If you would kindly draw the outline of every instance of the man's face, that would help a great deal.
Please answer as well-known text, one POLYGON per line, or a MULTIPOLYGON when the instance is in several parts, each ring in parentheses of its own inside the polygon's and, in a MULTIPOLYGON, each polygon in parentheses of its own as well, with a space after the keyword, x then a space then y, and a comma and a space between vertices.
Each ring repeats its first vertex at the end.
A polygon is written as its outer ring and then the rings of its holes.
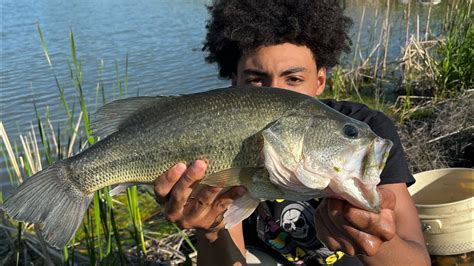
POLYGON ((311 50, 305 46, 299 46, 288 43, 276 45, 260 47, 243 55, 240 59, 237 66, 237 72, 232 79, 233 85, 248 85, 281 88, 295 91, 312 96, 320 95, 324 89, 326 78, 326 69, 323 67, 318 70, 311 50))

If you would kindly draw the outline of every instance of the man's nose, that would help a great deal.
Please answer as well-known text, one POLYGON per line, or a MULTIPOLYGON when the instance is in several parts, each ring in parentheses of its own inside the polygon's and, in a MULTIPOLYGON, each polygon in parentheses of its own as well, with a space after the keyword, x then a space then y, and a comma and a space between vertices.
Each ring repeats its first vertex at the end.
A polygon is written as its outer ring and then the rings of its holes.
POLYGON ((281 80, 279 80, 275 78, 271 79, 268 79, 266 83, 268 84, 264 84, 264 86, 278 88, 282 88, 283 83, 282 85, 280 81, 281 80))

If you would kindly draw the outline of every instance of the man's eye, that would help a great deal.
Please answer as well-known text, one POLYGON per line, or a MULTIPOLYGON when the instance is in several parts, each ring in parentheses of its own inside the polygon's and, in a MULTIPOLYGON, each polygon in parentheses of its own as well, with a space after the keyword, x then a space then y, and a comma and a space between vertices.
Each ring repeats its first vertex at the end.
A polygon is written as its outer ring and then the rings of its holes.
POLYGON ((288 77, 287 79, 287 83, 290 85, 297 85, 303 82, 303 79, 302 79, 298 77, 288 77))
POLYGON ((262 79, 260 78, 250 78, 245 80, 246 84, 252 85, 256 85, 261 86, 262 82, 262 79))

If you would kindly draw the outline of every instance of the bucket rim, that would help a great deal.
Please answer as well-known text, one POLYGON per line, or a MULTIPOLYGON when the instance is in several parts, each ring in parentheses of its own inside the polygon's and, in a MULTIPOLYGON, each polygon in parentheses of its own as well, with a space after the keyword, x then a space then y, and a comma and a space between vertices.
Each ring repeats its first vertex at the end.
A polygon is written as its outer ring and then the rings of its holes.
POLYGON ((413 175, 418 175, 424 173, 435 172, 440 171, 455 170, 474 171, 474 169, 473 168, 459 167, 449 167, 445 168, 441 168, 435 169, 424 171, 418 172, 413 175))
MULTIPOLYGON (((459 167, 455 168, 442 168, 419 172, 415 174, 413 174, 414 179, 415 177, 416 182, 409 187, 408 188, 409 193, 412 197, 413 196, 424 188, 431 183, 434 182, 440 178, 441 178, 445 176, 440 173, 447 172, 459 172, 470 173, 468 172, 474 173, 474 169, 472 168, 464 168, 459 167), (417 179, 421 177, 421 176, 428 175, 431 173, 436 173, 440 174, 440 175, 435 178, 429 179, 430 180, 424 179, 417 179)), ((474 176, 473 174, 473 178, 474 180, 474 176)), ((469 199, 471 198, 467 198, 467 200, 469 199)))
POLYGON ((429 208, 433 208, 448 207, 452 205, 454 205, 463 204, 472 200, 474 204, 474 197, 470 197, 462 200, 446 203, 436 204, 419 204, 415 203, 416 206, 418 207, 429 208))

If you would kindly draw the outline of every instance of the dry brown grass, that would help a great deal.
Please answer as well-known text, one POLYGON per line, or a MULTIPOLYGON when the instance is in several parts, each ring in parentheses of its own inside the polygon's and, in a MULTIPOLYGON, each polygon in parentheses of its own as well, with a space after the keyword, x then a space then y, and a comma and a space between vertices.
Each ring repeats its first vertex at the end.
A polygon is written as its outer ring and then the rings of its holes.
POLYGON ((474 91, 471 90, 460 96, 455 98, 449 99, 436 103, 429 101, 416 105, 409 110, 409 115, 403 122, 398 125, 400 137, 405 150, 408 162, 413 173, 440 168, 451 167, 473 167, 474 137, 474 117, 472 114, 472 109, 474 105, 474 91))
MULTIPOLYGON (((191 261, 191 265, 196 265, 197 253, 196 251, 191 249, 186 243, 185 239, 195 240, 194 229, 186 229, 170 235, 160 240, 152 239, 146 241, 146 246, 147 254, 145 258, 142 258, 142 262, 144 261, 147 263, 154 265, 183 265, 189 258, 191 261)), ((136 257, 137 252, 136 248, 132 248, 126 255, 129 260, 133 263, 140 263, 140 258, 136 257)))
POLYGON ((436 47, 438 41, 435 40, 423 41, 418 40, 415 36, 411 36, 403 50, 402 56, 400 60, 400 67, 402 71, 402 79, 405 84, 405 87, 411 88, 417 91, 416 94, 432 94, 433 86, 436 84, 436 80, 439 75, 435 60, 433 57, 433 51, 436 47), (421 92, 418 90, 425 90, 421 92))

